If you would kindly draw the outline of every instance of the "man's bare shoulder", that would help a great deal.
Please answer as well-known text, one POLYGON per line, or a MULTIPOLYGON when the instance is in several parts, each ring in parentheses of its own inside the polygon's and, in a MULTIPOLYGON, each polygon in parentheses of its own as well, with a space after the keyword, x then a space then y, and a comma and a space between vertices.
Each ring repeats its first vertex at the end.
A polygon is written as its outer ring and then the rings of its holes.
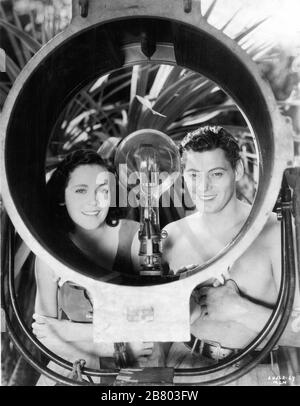
POLYGON ((271 214, 268 219, 260 234, 259 235, 258 240, 264 244, 264 246, 272 246, 277 245, 280 238, 280 231, 281 227, 279 222, 275 213, 271 213, 271 214))
POLYGON ((185 217, 183 217, 183 218, 168 224, 163 228, 171 235, 180 234, 181 234, 184 229, 191 226, 199 216, 198 212, 193 214, 185 217))
POLYGON ((269 233, 276 232, 280 231, 280 222, 277 218, 277 216, 275 213, 271 213, 264 227, 263 232, 269 233))
POLYGON ((241 221, 246 221, 248 217, 250 214, 252 207, 250 204, 243 202, 239 200, 238 199, 237 212, 238 212, 240 217, 241 217, 241 221))

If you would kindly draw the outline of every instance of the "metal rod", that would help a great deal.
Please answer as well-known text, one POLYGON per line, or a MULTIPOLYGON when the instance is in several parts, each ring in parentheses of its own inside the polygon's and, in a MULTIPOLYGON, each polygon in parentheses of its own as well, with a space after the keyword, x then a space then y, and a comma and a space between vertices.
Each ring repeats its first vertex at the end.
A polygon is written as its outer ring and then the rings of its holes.
POLYGON ((300 290, 300 168, 297 168, 296 184, 294 189, 293 200, 293 211, 295 227, 296 251, 297 255, 297 264, 298 274, 299 288, 300 290))

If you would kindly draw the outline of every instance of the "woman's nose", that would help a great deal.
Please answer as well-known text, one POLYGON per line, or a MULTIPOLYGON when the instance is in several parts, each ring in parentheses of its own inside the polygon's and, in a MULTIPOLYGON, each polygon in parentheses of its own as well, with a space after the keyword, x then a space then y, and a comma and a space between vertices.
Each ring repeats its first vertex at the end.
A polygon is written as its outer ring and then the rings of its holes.
POLYGON ((93 206, 97 206, 97 194, 95 193, 91 193, 91 195, 89 197, 89 204, 93 206))
POLYGON ((109 203, 109 195, 104 192, 99 191, 96 195, 96 199, 98 207, 106 207, 109 203))

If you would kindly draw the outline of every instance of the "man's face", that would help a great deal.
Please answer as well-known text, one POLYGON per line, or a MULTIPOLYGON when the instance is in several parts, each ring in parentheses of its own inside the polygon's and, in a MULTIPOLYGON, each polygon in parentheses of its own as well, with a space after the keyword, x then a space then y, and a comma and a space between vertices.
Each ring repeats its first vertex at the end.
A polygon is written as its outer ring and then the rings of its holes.
POLYGON ((227 159, 223 150, 219 148, 204 152, 184 151, 183 160, 185 166, 183 172, 185 181, 191 197, 199 212, 210 213, 215 213, 219 212, 225 207, 235 194, 236 171, 232 168, 231 164, 227 159))

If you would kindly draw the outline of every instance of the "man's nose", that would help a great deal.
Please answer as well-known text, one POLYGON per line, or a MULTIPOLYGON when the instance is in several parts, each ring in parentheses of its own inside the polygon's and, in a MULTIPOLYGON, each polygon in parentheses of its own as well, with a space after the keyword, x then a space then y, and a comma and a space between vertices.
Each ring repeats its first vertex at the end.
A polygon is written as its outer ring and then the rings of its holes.
POLYGON ((209 176, 204 176, 203 181, 203 187, 205 193, 207 191, 210 190, 211 186, 211 180, 209 176))

